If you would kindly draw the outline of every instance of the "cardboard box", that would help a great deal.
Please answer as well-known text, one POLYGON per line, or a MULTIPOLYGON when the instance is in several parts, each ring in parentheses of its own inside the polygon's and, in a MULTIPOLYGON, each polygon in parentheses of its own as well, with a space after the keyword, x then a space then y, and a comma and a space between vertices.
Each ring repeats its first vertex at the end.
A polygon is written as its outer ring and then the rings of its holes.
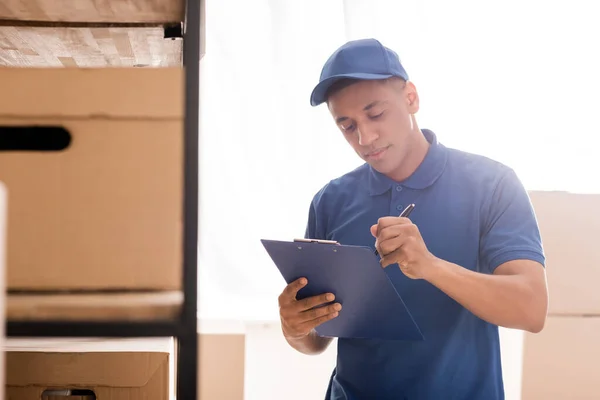
POLYGON ((585 317, 551 316, 547 321, 545 329, 538 334, 525 333, 523 372, 522 400, 562 400, 566 399, 593 400, 600 398, 600 383, 597 365, 600 355, 600 317, 585 317))
POLYGON ((198 364, 199 372, 198 388, 199 394, 198 400, 244 400, 245 370, 245 335, 241 333, 231 334, 199 334, 199 360, 198 364))
MULTIPOLYGON (((5 280, 6 240, 7 204, 7 193, 4 184, 0 180, 0 348, 4 349, 5 333, 6 299, 5 280)), ((5 374, 5 358, 3 350, 0 354, 0 388, 4 388, 5 374)), ((0 400, 4 400, 4 391, 0 389, 0 400)))
POLYGON ((531 191, 530 195, 537 217, 547 258, 547 276, 550 300, 549 311, 550 315, 600 315, 600 294, 596 285, 600 280, 600 214, 597 210, 600 203, 600 194, 577 194, 565 192, 553 192, 531 191))
POLYGON ((184 113, 183 70, 179 68, 110 68, 90 69, 68 68, 0 68, 0 88, 11 95, 0 98, 0 127, 5 133, 0 148, 10 147, 12 151, 0 151, 0 178, 8 188, 11 206, 9 210, 7 280, 8 290, 125 290, 134 289, 177 290, 182 284, 183 190, 183 117, 184 113), (42 131, 39 127, 59 127, 54 131, 42 131))
POLYGON ((8 400, 70 400, 78 397, 51 396, 47 398, 42 394, 58 393, 70 390, 82 399, 89 400, 91 394, 95 395, 96 399, 117 400, 170 400, 174 392, 172 371, 173 367, 173 339, 138 339, 104 340, 83 339, 31 340, 17 340, 13 339, 8 341, 6 357, 7 361, 6 392, 8 400))

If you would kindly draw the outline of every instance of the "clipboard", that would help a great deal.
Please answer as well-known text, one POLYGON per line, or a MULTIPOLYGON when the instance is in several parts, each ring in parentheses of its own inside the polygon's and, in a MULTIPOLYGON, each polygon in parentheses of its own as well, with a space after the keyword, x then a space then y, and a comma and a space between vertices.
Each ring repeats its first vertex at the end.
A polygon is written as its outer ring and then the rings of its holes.
POLYGON ((342 309, 337 317, 323 323, 315 328, 318 336, 354 339, 404 340, 415 341, 424 340, 424 336, 382 266, 370 247, 342 245, 336 242, 311 239, 295 239, 293 242, 261 239, 263 245, 284 279, 288 284, 302 277, 306 277, 309 283, 297 293, 297 300, 312 296, 330 292, 336 296, 335 302, 342 303, 342 309))

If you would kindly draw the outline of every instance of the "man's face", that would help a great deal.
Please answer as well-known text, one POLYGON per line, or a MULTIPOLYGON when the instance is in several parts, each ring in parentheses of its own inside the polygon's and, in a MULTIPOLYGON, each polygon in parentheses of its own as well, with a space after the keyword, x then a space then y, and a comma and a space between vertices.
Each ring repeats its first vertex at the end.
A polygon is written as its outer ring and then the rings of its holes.
POLYGON ((415 139, 414 133, 417 128, 413 114, 418 111, 418 97, 414 84, 397 79, 385 81, 360 81, 344 88, 331 95, 328 100, 328 107, 337 125, 344 135, 346 139, 360 157, 378 171, 387 175, 393 174, 400 166, 415 139))

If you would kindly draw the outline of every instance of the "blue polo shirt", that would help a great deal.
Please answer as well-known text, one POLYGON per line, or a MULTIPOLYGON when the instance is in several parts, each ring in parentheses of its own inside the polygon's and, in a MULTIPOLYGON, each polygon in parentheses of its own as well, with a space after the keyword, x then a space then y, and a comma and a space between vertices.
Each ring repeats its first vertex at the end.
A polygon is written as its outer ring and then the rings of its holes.
MULTIPOLYGON (((421 130, 431 145, 424 160, 415 172, 403 182, 396 182, 379 173, 366 164, 326 184, 315 196, 310 207, 306 236, 311 238, 336 240, 343 244, 373 247, 375 241, 369 229, 380 217, 398 214, 409 202, 416 205, 410 218, 418 227, 430 252, 440 258, 477 272, 491 274, 501 264, 513 259, 529 259, 545 264, 539 228, 527 192, 512 169, 492 159, 444 147, 431 130, 421 130)), ((425 341, 397 341, 338 339, 337 364, 332 374, 327 393, 327 400, 361 400, 365 399, 390 400, 465 400, 469 399, 494 400, 504 398, 498 327, 477 317, 427 281, 410 279, 403 274, 396 264, 385 269, 425 336, 425 341)))

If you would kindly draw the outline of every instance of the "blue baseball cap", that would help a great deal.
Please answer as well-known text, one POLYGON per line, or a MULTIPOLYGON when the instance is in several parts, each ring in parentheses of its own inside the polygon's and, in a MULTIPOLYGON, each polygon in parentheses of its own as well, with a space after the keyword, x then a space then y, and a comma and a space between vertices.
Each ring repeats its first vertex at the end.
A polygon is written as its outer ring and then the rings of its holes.
POLYGON ((328 59, 322 69, 319 82, 313 90, 310 100, 312 106, 316 106, 326 101, 326 94, 331 85, 340 80, 346 78, 365 80, 376 80, 385 79, 396 76, 408 81, 408 76, 396 52, 384 46, 377 39, 361 39, 348 42, 337 49, 328 59))

